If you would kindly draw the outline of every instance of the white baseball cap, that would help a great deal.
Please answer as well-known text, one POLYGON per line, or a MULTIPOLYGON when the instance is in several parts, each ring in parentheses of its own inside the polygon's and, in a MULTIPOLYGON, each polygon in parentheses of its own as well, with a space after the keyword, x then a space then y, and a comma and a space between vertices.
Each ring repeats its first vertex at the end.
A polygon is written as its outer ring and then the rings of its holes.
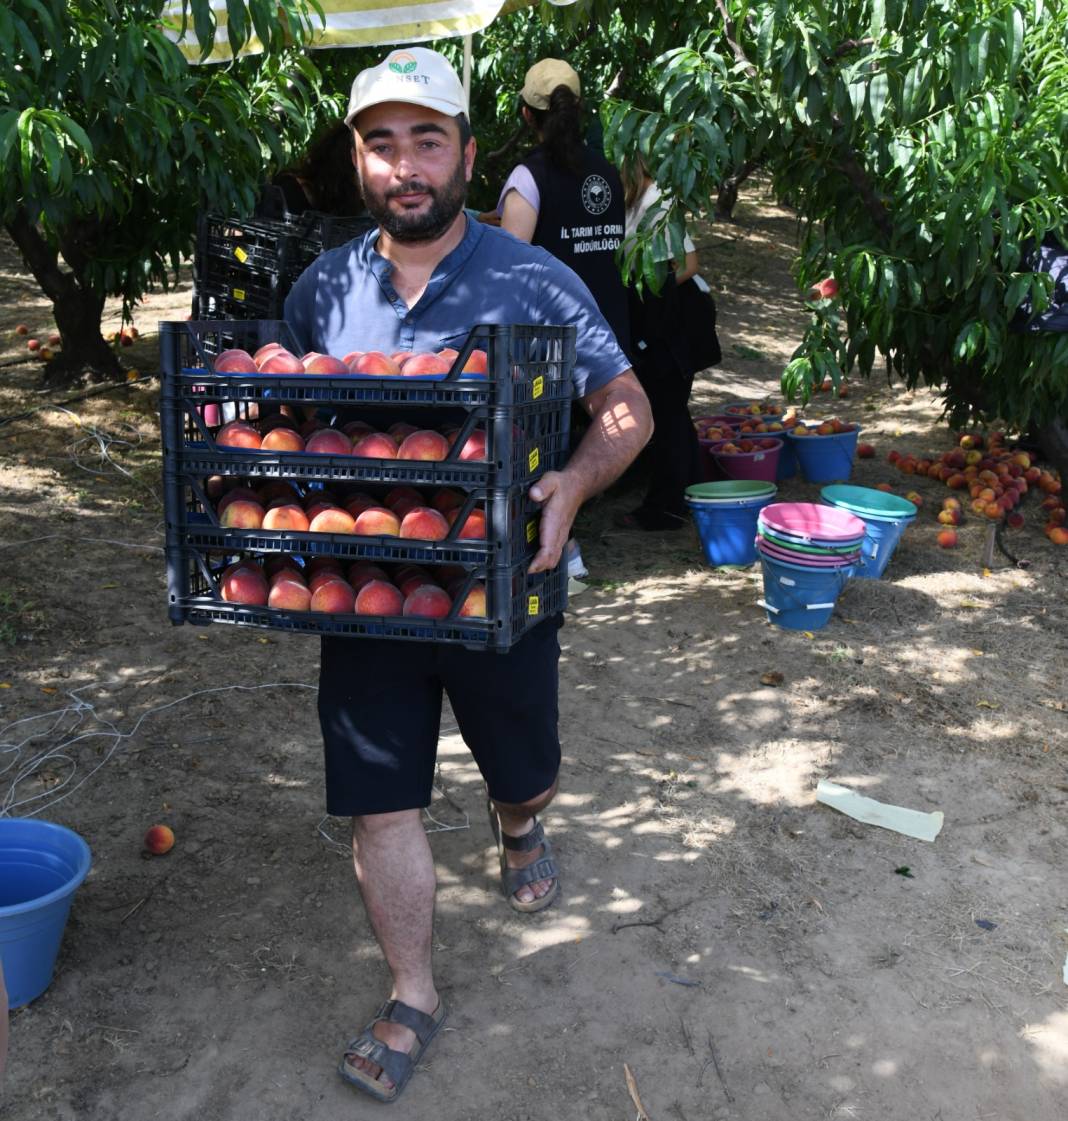
POLYGON ((386 102, 402 102, 426 107, 450 116, 468 112, 467 100, 461 83, 451 65, 440 53, 419 46, 394 50, 377 66, 360 71, 353 83, 345 122, 348 126, 363 109, 386 102))

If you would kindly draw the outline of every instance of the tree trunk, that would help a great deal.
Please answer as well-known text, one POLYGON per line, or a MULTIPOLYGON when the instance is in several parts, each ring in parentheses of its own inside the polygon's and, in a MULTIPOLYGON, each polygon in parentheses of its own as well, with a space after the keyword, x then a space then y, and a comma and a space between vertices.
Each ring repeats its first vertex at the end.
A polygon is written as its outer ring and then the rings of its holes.
POLYGON ((757 166, 756 161, 746 161, 739 170, 723 181, 720 186, 715 207, 715 217, 720 220, 733 221, 733 210, 737 202, 739 189, 742 184, 757 166))
POLYGON ((1038 441, 1044 456, 1060 473, 1063 478, 1068 478, 1068 423, 1063 420, 1054 420, 1053 422, 1039 429, 1037 433, 1038 441))
POLYGON ((121 376, 122 368, 117 355, 101 336, 101 323, 105 296, 82 283, 72 270, 61 268, 57 251, 45 240, 36 226, 22 211, 4 226, 19 249, 25 263, 45 294, 52 301, 54 318, 62 340, 62 350, 45 365, 44 380, 51 385, 70 386, 86 377, 90 382, 114 380, 121 376))

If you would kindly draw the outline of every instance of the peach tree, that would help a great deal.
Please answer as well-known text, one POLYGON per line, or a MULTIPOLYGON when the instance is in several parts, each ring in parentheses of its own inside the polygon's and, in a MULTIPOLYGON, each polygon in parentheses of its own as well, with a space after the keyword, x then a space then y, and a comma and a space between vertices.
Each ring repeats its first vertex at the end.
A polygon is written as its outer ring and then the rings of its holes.
MULTIPOLYGON (((191 66, 160 28, 160 0, 10 0, 0 11, 0 220, 52 306, 64 347, 45 372, 60 384, 78 377, 107 378, 119 373, 118 355, 101 337, 100 322, 106 297, 121 297, 126 313, 152 284, 166 285, 182 256, 191 250, 198 208, 203 205, 230 212, 250 210, 269 164, 280 164, 336 106, 320 95, 318 69, 298 50, 308 26, 307 6, 297 0, 262 0, 229 4, 228 35, 239 45, 254 33, 273 48, 264 55, 225 65, 191 66)), ((215 23, 208 0, 188 0, 185 9, 203 43, 212 41, 215 23)))
POLYGON ((783 377, 784 392, 806 398, 815 384, 882 369, 908 384, 939 387, 951 417, 996 416, 1019 428, 1068 415, 1068 335, 1021 330, 1028 315, 1045 309, 1053 291, 1048 274, 1033 270, 1033 249, 1049 237, 1068 244, 1068 22, 1060 0, 831 0, 803 6, 780 0, 716 0, 713 6, 655 6, 686 25, 685 41, 655 61, 651 94, 608 102, 603 110, 608 144, 615 157, 637 147, 676 205, 655 238, 678 249, 683 213, 703 213, 730 170, 758 161, 770 177, 777 197, 797 211, 801 234, 796 279, 810 294, 811 322, 783 377))

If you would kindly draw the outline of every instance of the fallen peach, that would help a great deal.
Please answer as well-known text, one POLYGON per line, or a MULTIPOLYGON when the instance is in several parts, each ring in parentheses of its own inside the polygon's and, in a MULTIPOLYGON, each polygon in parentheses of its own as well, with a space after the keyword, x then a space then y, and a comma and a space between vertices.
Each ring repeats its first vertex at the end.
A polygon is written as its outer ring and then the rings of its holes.
POLYGON ((150 827, 146 832, 143 839, 144 850, 154 855, 163 855, 171 850, 175 842, 175 837, 171 828, 161 824, 157 824, 150 827))

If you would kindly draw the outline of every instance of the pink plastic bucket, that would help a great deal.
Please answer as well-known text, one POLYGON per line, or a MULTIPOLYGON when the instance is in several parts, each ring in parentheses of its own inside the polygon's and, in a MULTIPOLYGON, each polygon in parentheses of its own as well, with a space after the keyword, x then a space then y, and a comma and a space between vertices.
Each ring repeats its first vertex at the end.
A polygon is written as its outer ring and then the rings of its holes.
POLYGON ((791 502, 771 504, 761 512, 761 521, 775 532, 786 534, 805 542, 833 544, 863 539, 866 529, 865 523, 858 517, 842 509, 814 503, 791 502))
POLYGON ((768 437, 760 437, 774 440, 774 448, 762 448, 748 452, 726 453, 722 451, 723 447, 733 441, 719 441, 710 445, 708 453, 724 476, 729 479, 756 480, 770 482, 776 482, 778 462, 783 444, 782 440, 768 437))

